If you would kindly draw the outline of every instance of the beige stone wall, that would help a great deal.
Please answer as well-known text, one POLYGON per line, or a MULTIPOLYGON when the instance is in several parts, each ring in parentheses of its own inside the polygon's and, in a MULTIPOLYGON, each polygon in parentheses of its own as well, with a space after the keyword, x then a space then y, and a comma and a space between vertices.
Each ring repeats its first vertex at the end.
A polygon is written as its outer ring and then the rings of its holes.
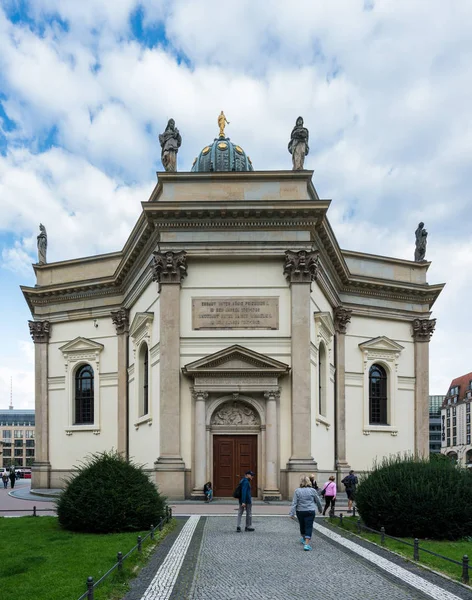
MULTIPOLYGON (((414 450, 414 347, 410 323, 385 319, 365 318, 353 316, 346 337, 346 411, 347 433, 347 459, 352 468, 360 471, 369 469, 376 458, 386 455, 414 450), (368 425, 368 390, 365 385, 367 381, 364 369, 364 356, 359 348, 359 344, 379 336, 386 336, 404 347, 397 360, 387 355, 373 359, 386 368, 390 382, 395 381, 395 389, 389 389, 389 398, 391 409, 389 427, 368 425)), ((372 360, 368 360, 366 370, 372 365, 372 360)))

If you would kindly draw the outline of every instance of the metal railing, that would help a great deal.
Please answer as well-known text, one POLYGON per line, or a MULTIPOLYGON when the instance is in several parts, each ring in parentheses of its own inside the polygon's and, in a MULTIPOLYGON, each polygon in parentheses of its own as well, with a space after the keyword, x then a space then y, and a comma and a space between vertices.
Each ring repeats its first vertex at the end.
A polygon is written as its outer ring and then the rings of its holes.
POLYGON ((87 591, 76 600, 94 600, 94 590, 112 573, 116 570, 121 573, 123 566, 123 562, 135 551, 141 552, 143 543, 149 536, 151 540, 154 540, 154 535, 156 530, 162 531, 164 525, 172 519, 172 509, 166 505, 166 515, 159 522, 157 526, 150 525, 150 531, 143 537, 138 535, 136 545, 128 551, 128 553, 123 556, 122 552, 117 552, 117 562, 99 579, 95 582, 92 576, 88 576, 86 583, 87 591))
MULTIPOLYGON (((361 519, 357 519, 356 524, 356 532, 360 535, 363 531, 367 531, 376 534, 380 536, 380 544, 385 547, 385 539, 387 538, 413 548, 413 560, 419 562, 420 562, 420 551, 457 565, 462 568, 461 575, 461 581, 466 584, 469 584, 469 559, 468 555, 463 555, 462 561, 458 561, 442 555, 420 546, 418 538, 414 538, 413 543, 407 541, 403 539, 391 536, 385 533, 385 527, 381 526, 380 531, 368 527, 362 523, 361 519)), ((344 528, 343 513, 338 514, 339 526, 344 528)))
POLYGON ((32 513, 32 516, 35 517, 39 516, 38 513, 43 512, 49 512, 56 513, 57 509, 54 507, 43 509, 39 509, 35 506, 33 506, 31 510, 31 508, 27 509, 0 509, 0 513, 32 513))

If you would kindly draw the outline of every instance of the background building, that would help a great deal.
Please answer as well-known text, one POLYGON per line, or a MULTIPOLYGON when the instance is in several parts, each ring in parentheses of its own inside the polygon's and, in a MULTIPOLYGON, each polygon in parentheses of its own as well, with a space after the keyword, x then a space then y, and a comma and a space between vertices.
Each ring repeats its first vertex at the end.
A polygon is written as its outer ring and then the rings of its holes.
POLYGON ((471 421, 472 387, 472 372, 453 379, 448 391, 444 399, 441 412, 441 452, 445 454, 463 466, 472 466, 471 421))
POLYGON ((444 399, 444 395, 429 395, 429 436, 430 444, 429 442, 430 454, 441 453, 441 410, 444 399))
POLYGON ((13 465, 18 468, 31 466, 35 458, 35 410, 15 409, 11 406, 6 410, 0 410, 0 432, 1 436, 0 440, 1 444, 0 449, 0 467, 8 467, 13 465))

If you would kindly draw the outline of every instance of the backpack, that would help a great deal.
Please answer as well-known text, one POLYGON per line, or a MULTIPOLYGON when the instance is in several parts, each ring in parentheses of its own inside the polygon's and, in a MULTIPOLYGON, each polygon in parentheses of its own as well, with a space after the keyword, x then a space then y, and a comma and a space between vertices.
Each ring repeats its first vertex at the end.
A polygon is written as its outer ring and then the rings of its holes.
POLYGON ((233 498, 240 499, 241 499, 242 493, 242 489, 241 482, 240 482, 233 492, 233 498))

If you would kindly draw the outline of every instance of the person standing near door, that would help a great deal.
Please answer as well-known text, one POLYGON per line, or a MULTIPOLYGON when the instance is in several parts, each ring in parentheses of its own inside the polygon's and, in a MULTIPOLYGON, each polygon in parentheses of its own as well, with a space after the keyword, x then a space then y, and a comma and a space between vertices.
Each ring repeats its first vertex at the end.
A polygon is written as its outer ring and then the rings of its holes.
POLYGON ((244 510, 246 510, 246 521, 245 532, 253 532, 255 528, 252 528, 252 505, 251 482, 255 474, 254 472, 249 470, 241 480, 240 483, 239 507, 237 521, 237 532, 241 532, 241 523, 244 510))

